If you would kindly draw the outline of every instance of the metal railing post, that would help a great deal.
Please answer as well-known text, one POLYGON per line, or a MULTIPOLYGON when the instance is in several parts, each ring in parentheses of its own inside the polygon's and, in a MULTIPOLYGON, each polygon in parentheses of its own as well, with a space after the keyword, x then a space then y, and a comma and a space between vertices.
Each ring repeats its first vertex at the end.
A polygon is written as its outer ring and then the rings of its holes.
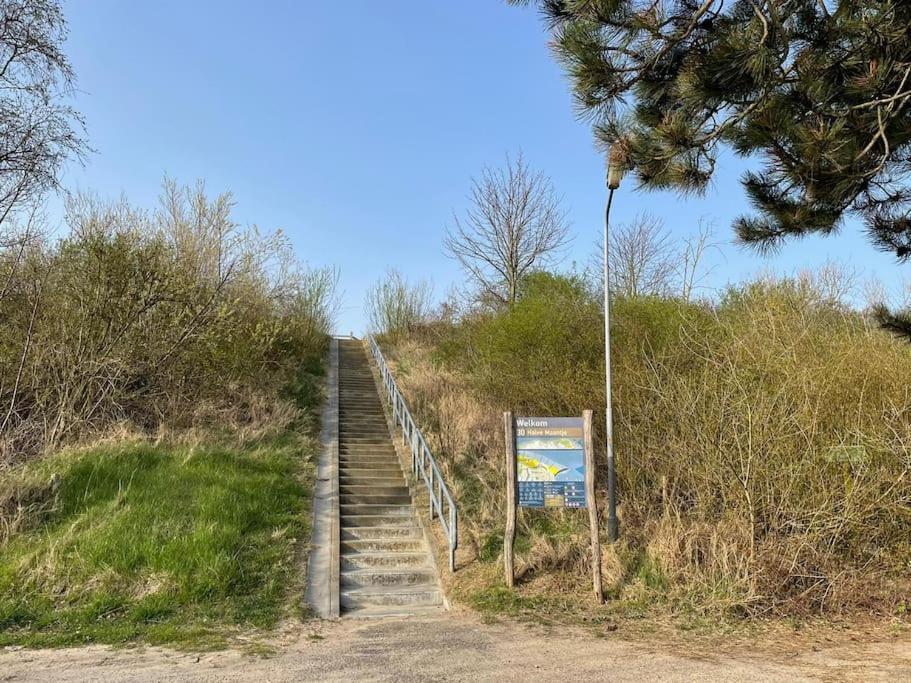
POLYGON ((457 510, 450 500, 449 512, 450 516, 450 535, 449 539, 450 551, 450 571, 455 572, 455 554, 457 546, 457 510))
POLYGON ((430 520, 432 521, 434 518, 434 494, 433 490, 434 482, 434 469, 431 465, 430 471, 429 494, 429 502, 430 520))

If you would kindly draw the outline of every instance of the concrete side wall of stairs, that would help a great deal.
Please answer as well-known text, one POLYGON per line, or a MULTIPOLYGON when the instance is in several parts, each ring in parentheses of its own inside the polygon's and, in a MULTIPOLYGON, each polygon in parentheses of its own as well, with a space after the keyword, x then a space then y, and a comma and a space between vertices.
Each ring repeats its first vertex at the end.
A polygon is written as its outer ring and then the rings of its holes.
POLYGON ((414 509, 405 477, 389 433, 384 412, 363 343, 357 340, 339 340, 339 511, 341 542, 340 549, 340 604, 343 615, 367 617, 439 611, 443 602, 438 578, 430 552, 414 509))

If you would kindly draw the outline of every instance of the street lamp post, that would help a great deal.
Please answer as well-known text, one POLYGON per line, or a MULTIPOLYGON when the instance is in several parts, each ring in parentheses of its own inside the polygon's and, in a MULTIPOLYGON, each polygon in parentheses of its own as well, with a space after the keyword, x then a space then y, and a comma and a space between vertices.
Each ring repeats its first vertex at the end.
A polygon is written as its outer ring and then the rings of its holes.
POLYGON ((616 475, 613 442, 612 388, 610 344, 610 299, 609 270, 609 249, 608 245, 610 213, 614 192, 620 186, 623 170, 623 162, 620 151, 617 147, 612 147, 609 154, 607 179, 608 195, 605 212, 604 237, 604 283, 603 288, 604 300, 605 373, 606 385, 606 450, 608 474, 608 514, 607 518, 608 540, 614 543, 619 537, 619 524, 616 507, 616 475))

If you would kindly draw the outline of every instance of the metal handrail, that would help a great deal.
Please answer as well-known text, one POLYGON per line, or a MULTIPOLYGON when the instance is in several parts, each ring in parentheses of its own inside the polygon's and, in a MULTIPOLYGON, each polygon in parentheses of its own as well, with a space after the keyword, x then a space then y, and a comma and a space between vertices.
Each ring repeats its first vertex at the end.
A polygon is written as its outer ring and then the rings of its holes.
POLYGON ((408 446, 411 456, 412 474, 422 479, 429 493, 429 509, 431 522, 436 516, 446 534, 449 546, 449 563, 451 572, 455 572, 455 553, 458 543, 458 511, 446 484, 422 433, 418 428, 374 337, 370 335, 369 340, 372 354, 380 371, 387 398, 391 407, 394 425, 401 427, 403 445, 408 446))

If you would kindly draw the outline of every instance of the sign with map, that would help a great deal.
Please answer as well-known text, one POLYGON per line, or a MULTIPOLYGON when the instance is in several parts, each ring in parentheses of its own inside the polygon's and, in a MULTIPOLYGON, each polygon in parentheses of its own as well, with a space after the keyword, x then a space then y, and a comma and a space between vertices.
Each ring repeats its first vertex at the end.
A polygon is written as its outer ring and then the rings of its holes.
POLYGON ((516 417, 515 422, 515 448, 517 463, 518 505, 526 507, 586 508, 585 483, 585 475, 582 418, 557 417, 516 417))

